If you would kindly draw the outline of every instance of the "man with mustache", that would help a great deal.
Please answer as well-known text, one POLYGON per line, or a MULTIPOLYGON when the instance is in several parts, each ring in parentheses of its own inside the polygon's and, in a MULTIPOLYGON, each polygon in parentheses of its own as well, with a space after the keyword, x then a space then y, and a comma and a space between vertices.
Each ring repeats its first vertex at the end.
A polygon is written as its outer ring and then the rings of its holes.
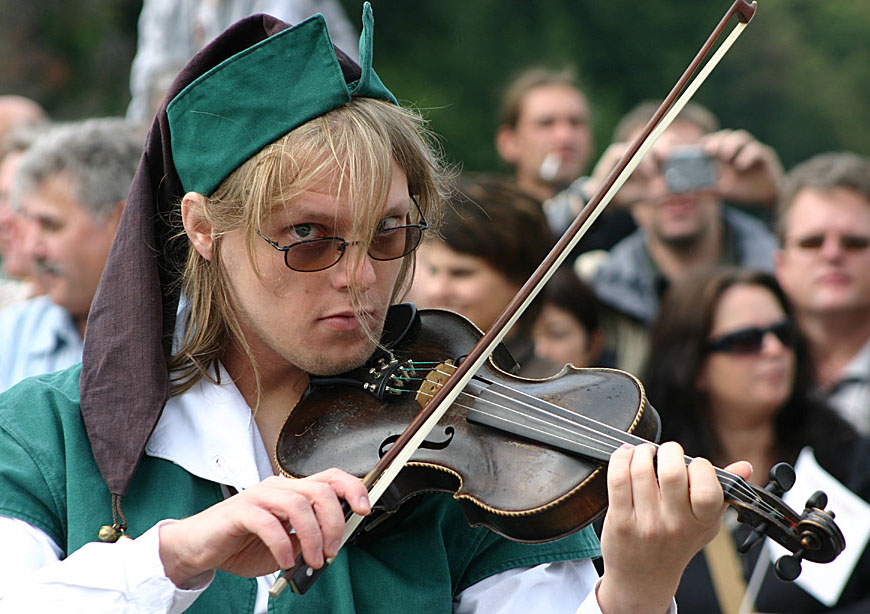
POLYGON ((35 276, 45 295, 11 305, 0 313, 0 390, 5 390, 26 377, 65 368, 80 361, 87 317, 124 205, 127 192, 141 154, 142 131, 120 120, 100 119, 55 126, 39 138, 22 157, 14 177, 10 197, 13 207, 21 213, 26 226, 23 241, 25 254, 35 265, 35 276))
POLYGON ((793 304, 799 325, 808 339, 815 369, 816 383, 832 405, 861 432, 870 435, 870 159, 852 153, 832 152, 817 155, 797 166, 786 176, 779 205, 776 230, 782 246, 775 255, 777 278, 793 304))

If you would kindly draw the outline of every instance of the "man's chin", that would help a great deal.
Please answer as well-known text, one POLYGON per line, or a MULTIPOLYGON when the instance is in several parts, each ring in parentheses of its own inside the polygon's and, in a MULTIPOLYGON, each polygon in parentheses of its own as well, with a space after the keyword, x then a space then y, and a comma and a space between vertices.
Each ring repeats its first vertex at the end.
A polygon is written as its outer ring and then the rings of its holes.
POLYGON ((672 228, 672 229, 663 230, 658 233, 661 241, 665 244, 675 249, 683 249, 693 247, 698 244, 700 240, 704 237, 704 233, 695 228, 687 229, 672 228))
POLYGON ((313 357, 310 362, 306 371, 311 374, 317 376, 332 376, 347 372, 357 368, 365 364, 370 358, 374 352, 375 348, 375 344, 370 342, 358 347, 342 348, 345 350, 339 355, 331 355, 323 354, 313 357))

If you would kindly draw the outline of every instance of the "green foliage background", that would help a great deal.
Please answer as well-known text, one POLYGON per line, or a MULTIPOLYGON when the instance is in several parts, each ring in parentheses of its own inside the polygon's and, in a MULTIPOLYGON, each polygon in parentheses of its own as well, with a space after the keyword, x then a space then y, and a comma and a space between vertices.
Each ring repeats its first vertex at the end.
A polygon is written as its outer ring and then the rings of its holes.
MULTIPOLYGON (((527 65, 575 66, 594 106, 594 122, 599 151, 605 146, 618 117, 640 99, 663 98, 730 4, 725 0, 534 0, 440 0, 436 1, 376 0, 375 67, 401 100, 420 106, 441 136, 448 157, 475 171, 500 167, 492 146, 501 89, 511 75, 527 65)), ((787 167, 819 151, 847 149, 870 155, 870 11, 866 0, 760 0, 756 18, 696 97, 716 112, 726 127, 747 129, 777 149, 787 167)), ((28 2, 0 0, 0 93, 17 93, 36 98, 58 119, 123 113, 129 99, 128 74, 135 47, 139 0, 32 0, 28 2)), ((358 24, 361 0, 341 0, 352 22, 358 24)))

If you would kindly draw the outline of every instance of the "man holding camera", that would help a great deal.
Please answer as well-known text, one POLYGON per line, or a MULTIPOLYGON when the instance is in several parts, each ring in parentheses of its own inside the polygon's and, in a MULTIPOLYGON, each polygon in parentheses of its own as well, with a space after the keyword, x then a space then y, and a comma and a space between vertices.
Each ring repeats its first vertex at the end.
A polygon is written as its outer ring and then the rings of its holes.
MULTIPOLYGON (((629 208, 639 229, 615 245, 609 252, 589 252, 579 257, 574 265, 579 275, 589 281, 606 308, 605 323, 610 354, 619 368, 638 373, 646 359, 648 327, 657 315, 659 299, 669 283, 701 268, 725 264, 772 271, 776 242, 762 221, 723 204, 723 200, 767 207, 775 202, 782 170, 777 154, 744 131, 719 130, 716 118, 702 106, 690 103, 661 137, 610 204, 629 208)), ((588 195, 600 185, 632 140, 655 112, 657 104, 646 101, 624 116, 615 130, 615 142, 603 154, 585 188, 588 195)))

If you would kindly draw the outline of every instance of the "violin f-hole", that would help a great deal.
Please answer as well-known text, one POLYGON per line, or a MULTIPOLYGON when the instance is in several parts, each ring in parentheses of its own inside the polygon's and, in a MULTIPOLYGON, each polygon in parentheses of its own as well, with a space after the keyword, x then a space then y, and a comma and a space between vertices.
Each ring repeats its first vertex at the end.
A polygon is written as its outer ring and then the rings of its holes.
MULTIPOLYGON (((433 431, 423 442, 419 447, 420 449, 442 450, 447 448, 452 441, 455 435, 455 430, 453 426, 448 426, 443 429, 443 438, 439 440, 434 437, 439 434, 433 431)), ((383 440, 378 451, 379 457, 383 457, 394 443, 399 438, 400 434, 392 434, 383 440)))

